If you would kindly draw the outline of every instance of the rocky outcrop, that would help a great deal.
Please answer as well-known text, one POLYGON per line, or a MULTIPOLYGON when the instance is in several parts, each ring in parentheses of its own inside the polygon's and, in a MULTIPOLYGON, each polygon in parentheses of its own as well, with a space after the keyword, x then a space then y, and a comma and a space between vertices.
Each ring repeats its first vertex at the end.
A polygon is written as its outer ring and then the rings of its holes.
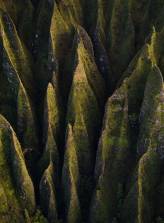
POLYGON ((66 221, 71 223, 76 222, 81 222, 81 213, 79 199, 78 190, 79 180, 79 169, 78 164, 77 153, 74 135, 71 125, 68 125, 67 135, 67 139, 65 155, 63 168, 62 173, 62 182, 63 194, 63 198, 65 205, 65 217, 66 221))
POLYGON ((127 86, 126 81, 123 86, 115 92, 115 94, 109 98, 106 106, 106 110, 105 114, 103 127, 96 158, 95 175, 96 180, 97 184, 94 197, 93 196, 91 215, 91 222, 110 222, 117 214, 116 212, 117 204, 121 198, 122 199, 121 194, 119 194, 120 190, 122 191, 124 182, 127 176, 130 156, 128 125, 129 125, 128 118, 128 103, 127 86))
POLYGON ((164 2, 160 0, 114 0, 24 0, 0 0, 0 199, 0 222, 5 223, 15 222, 38 223, 85 223, 162 223, 164 219, 163 187, 164 183, 164 86, 163 82, 164 72, 164 2))
POLYGON ((10 125, 5 118, 1 114, 0 119, 0 141, 1 159, 1 163, 0 167, 1 171, 1 195, 3 202, 1 203, 2 207, 1 211, 2 215, 3 222, 8 222, 13 220, 17 222, 23 222, 22 208, 23 210, 27 209, 28 212, 31 216, 35 210, 35 197, 33 184, 26 167, 25 162, 19 141, 18 140, 14 131, 10 125))

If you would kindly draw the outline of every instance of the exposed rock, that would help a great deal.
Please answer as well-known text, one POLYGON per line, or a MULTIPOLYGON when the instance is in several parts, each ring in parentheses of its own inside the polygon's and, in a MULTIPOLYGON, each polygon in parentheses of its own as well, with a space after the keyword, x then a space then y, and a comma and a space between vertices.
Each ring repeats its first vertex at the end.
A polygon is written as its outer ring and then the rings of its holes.
POLYGON ((164 218, 164 110, 164 86, 163 82, 164 72, 164 0, 39 0, 0 0, 0 222, 5 223, 104 223, 162 223, 164 218))
POLYGON ((20 144, 17 138, 15 133, 9 123, 5 120, 3 116, 0 116, 0 126, 1 154, 1 180, 2 184, 1 190, 4 190, 4 194, 2 198, 4 199, 4 210, 8 211, 8 215, 10 212, 8 208, 13 209, 13 213, 11 210, 11 217, 15 218, 15 222, 19 221, 22 217, 21 213, 20 215, 21 208, 27 209, 31 215, 35 210, 35 196, 34 191, 33 184, 27 170, 24 159, 20 144), (5 198, 8 201, 5 206, 5 198))
POLYGON ((31 69, 32 63, 31 58, 27 50, 24 45, 21 41, 18 35, 14 24, 8 15, 1 10, 0 11, 0 34, 2 39, 3 45, 7 54, 7 58, 8 56, 10 61, 15 71, 19 76, 29 96, 32 97, 34 96, 34 84, 32 72, 32 67, 31 69))
POLYGON ((40 199, 41 209, 42 209, 44 214, 46 215, 49 220, 49 222, 53 222, 51 223, 57 222, 57 218, 58 218, 57 214, 56 199, 56 195, 54 181, 55 183, 54 176, 54 170, 52 162, 51 161, 48 167, 45 171, 41 180, 40 185, 40 199))
POLYGON ((153 203, 155 198, 156 192, 155 192, 157 184, 159 183, 160 165, 159 157, 157 153, 154 151, 150 149, 146 154, 144 154, 139 163, 138 176, 138 221, 139 223, 143 222, 147 223, 152 222, 154 211, 153 203))
POLYGON ((66 148, 64 163, 62 173, 62 182, 63 192, 65 207, 65 216, 66 222, 70 223, 81 222, 81 213, 79 200, 78 195, 79 174, 79 170, 77 156, 76 146, 74 136, 71 125, 68 125, 68 128, 66 148))
POLYGON ((123 86, 113 94, 113 96, 109 99, 107 103, 102 132, 97 153, 96 165, 95 170, 95 175, 97 184, 95 194, 92 203, 91 222, 110 222, 116 214, 116 209, 118 201, 117 195, 119 186, 123 186, 124 181, 126 178, 128 167, 129 165, 128 160, 130 157, 129 142, 128 137, 128 109, 127 86, 126 81, 123 86))

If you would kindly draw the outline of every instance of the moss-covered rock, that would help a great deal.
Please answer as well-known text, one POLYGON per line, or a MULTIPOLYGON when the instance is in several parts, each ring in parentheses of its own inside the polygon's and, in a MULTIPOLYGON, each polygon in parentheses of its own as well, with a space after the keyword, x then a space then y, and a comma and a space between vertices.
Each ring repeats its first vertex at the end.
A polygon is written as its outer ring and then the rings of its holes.
POLYGON ((138 176, 138 222, 141 223, 147 223, 152 222, 153 217, 154 213, 154 204, 156 192, 156 187, 159 183, 160 165, 159 155, 153 150, 150 149, 146 154, 144 154, 139 163, 138 176))
POLYGON ((160 93, 163 88, 163 79, 160 71, 158 67, 154 66, 150 72, 149 76, 148 77, 145 89, 144 98, 141 109, 140 116, 140 130, 137 148, 138 146, 138 152, 140 155, 144 153, 149 147, 150 145, 154 148, 154 145, 155 147, 152 136, 153 132, 154 131, 158 130, 156 125, 154 130, 154 126, 157 119, 157 109, 160 102, 160 93))
POLYGON ((55 181, 54 172, 55 172, 53 163, 51 161, 48 167, 45 171, 41 180, 40 185, 40 201, 41 209, 42 209, 44 214, 46 215, 49 220, 49 222, 53 222, 51 223, 57 222, 58 215, 57 212, 56 197, 55 184, 54 186, 55 181))
POLYGON ((47 219, 45 218, 39 209, 38 209, 35 214, 31 219, 31 223, 48 223, 47 219))
POLYGON ((148 48, 147 46, 139 57, 135 67, 134 68, 130 76, 127 81, 128 87, 128 95, 129 113, 128 111, 130 126, 130 138, 132 150, 136 151, 136 142, 138 137, 139 131, 139 119, 140 111, 144 95, 145 88, 147 79, 148 76, 151 71, 152 67, 152 63, 149 57, 148 56, 148 48))
POLYGON ((58 6, 61 13, 64 17, 65 21, 66 21, 73 24, 79 24, 83 25, 83 14, 82 1, 78 0, 66 0, 68 1, 63 0, 65 1, 57 1, 58 6))
POLYGON ((29 102, 28 97, 23 87, 24 86, 20 86, 17 97, 17 123, 16 130, 20 141, 22 145, 24 150, 26 150, 30 149, 37 153, 38 146, 38 142, 36 128, 35 124, 34 119, 33 113, 29 102))
MULTIPOLYGON (((45 115, 49 116, 48 117, 48 121, 47 121, 50 125, 52 129, 52 131, 55 141, 58 141, 58 137, 60 137, 60 113, 61 115, 60 105, 59 101, 58 92, 55 85, 55 88, 50 82, 47 88, 47 92, 45 106, 45 115)), ((46 120, 46 117, 45 118, 46 120)))
POLYGON ((0 115, 0 170, 0 222, 5 223, 31 223, 62 222, 137 223, 162 222, 164 218, 163 186, 164 178, 164 89, 163 81, 164 69, 164 0, 39 0, 0 0, 0 115))
MULTIPOLYGON (((16 71, 13 66, 7 53, 3 45, 1 45, 1 59, 2 57, 0 72, 0 86, 1 90, 0 95, 0 113, 4 115, 11 124, 16 132, 22 147, 22 149, 26 154, 33 153, 36 157, 38 146, 38 141, 35 122, 34 119, 35 118, 34 114, 34 110, 30 99, 16 71)), ((28 165, 30 162, 28 160, 28 165)))
POLYGON ((66 149, 62 174, 62 184, 64 199, 65 214, 66 222, 71 223, 81 222, 81 213, 79 200, 78 195, 79 172, 79 168, 78 164, 76 146, 74 136, 71 125, 68 125, 67 136, 66 149))
POLYGON ((0 22, 1 36, 3 43, 3 47, 4 47, 8 57, 16 73, 17 73, 21 80, 29 96, 32 97, 34 96, 34 82, 31 69, 32 63, 30 55, 24 45, 21 41, 18 35, 14 24, 8 15, 1 10, 0 13, 0 22))
POLYGON ((87 217, 88 210, 85 209, 85 206, 89 204, 92 189, 93 185, 93 177, 92 175, 94 166, 95 158, 95 144, 98 134, 101 122, 102 110, 105 98, 105 94, 104 83, 102 78, 99 73, 96 65, 94 61, 92 44, 86 33, 83 29, 79 27, 78 32, 77 52, 76 61, 76 67, 73 75, 73 79, 68 102, 67 123, 70 123, 72 126, 76 148, 77 156, 79 167, 80 176, 79 191, 79 198, 83 213, 83 216, 87 217), (86 193, 90 194, 86 197, 86 193))
POLYGON ((98 117, 99 113, 99 109, 97 101, 90 87, 86 78, 84 68, 81 61, 80 60, 79 64, 76 69, 72 86, 69 99, 69 108, 67 118, 68 122, 70 122, 73 127, 73 130, 75 127, 75 135, 76 141, 80 143, 77 148, 78 150, 78 154, 77 154, 79 161, 79 165, 85 166, 82 168, 80 168, 82 172, 90 172, 91 170, 90 165, 93 165, 93 160, 91 163, 92 150, 91 152, 90 142, 93 142, 93 137, 94 137, 93 133, 96 129, 95 128, 97 127, 97 123, 93 123, 92 120, 96 120, 99 121, 98 117), (88 160, 87 165, 83 165, 84 160, 83 159, 85 156, 85 160, 88 160), (84 152, 82 151, 86 151, 82 157, 81 158, 81 154, 84 152), (92 137, 90 140, 88 135, 92 137), (81 142, 81 137, 83 137, 83 139, 81 142))
POLYGON ((119 187, 122 187, 126 177, 128 165, 129 165, 128 160, 130 156, 128 133, 128 105, 127 90, 127 86, 126 81, 123 86, 118 90, 114 94, 108 101, 106 107, 106 111, 104 119, 104 123, 101 136, 97 153, 96 162, 95 175, 97 183, 96 189, 92 204, 91 217, 91 222, 107 222, 112 221, 113 217, 116 217, 119 211, 120 210, 116 209, 119 202, 121 198, 122 194, 119 194, 119 187))
POLYGON ((56 89, 53 87, 51 83, 50 82, 47 88, 47 92, 45 100, 44 115, 43 137, 42 142, 44 147, 42 156, 39 162, 39 167, 41 175, 43 174, 44 170, 45 170, 49 167, 50 161, 52 161, 54 165, 56 170, 56 174, 58 175, 59 167, 58 169, 59 161, 59 153, 57 141, 59 144, 60 130, 60 113, 56 89))
MULTIPOLYGON (((56 66, 55 81, 59 87, 60 91, 60 95, 63 100, 64 108, 66 107, 65 105, 67 102, 69 92, 72 81, 72 75, 74 64, 74 58, 75 52, 74 42, 75 24, 71 22, 70 22, 69 18, 65 18, 65 14, 62 14, 59 8, 59 4, 55 4, 54 7, 53 15, 52 15, 50 31, 51 34, 53 51, 55 59, 56 66)), ((61 2, 60 5, 62 4, 61 2)))
POLYGON ((100 107, 103 106, 106 98, 106 92, 104 80, 101 75, 99 71, 95 62, 94 56, 94 52, 92 43, 90 38, 87 33, 83 28, 79 26, 77 30, 78 42, 79 40, 77 47, 77 54, 79 58, 82 61, 86 75, 87 80, 92 89, 96 97, 100 107))
MULTIPOLYGON (((3 200, 4 198, 4 209, 8 210, 8 215, 10 211, 8 208, 11 208, 11 218, 13 214, 14 222, 21 222, 21 216, 20 211, 22 207, 27 209, 31 215, 35 210, 35 196, 34 191, 33 184, 26 168, 25 162, 19 141, 16 137, 15 133, 9 123, 5 120, 3 116, 0 116, 0 123, 1 129, 0 127, 1 136, 0 134, 1 144, 1 169, 2 167, 1 174, 1 191, 5 190, 4 191, 3 200), (5 206, 5 199, 7 199, 7 202, 5 206)), ((7 216, 10 217, 10 215, 7 216)))

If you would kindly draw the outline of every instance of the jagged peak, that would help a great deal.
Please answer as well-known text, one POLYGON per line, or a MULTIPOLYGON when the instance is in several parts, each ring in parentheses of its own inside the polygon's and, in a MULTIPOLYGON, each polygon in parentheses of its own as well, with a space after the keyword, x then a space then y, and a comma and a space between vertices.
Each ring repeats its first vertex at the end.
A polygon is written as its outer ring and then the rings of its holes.
POLYGON ((138 153, 140 156, 150 148, 148 147, 154 146, 154 140, 152 135, 158 130, 157 126, 154 126, 156 121, 160 122, 159 119, 157 111, 158 107, 160 103, 160 95, 163 88, 163 78, 161 73, 159 69, 156 65, 154 65, 148 76, 145 88, 143 103, 142 104, 139 118, 140 124, 140 133, 138 139, 138 146, 137 144, 138 153))
POLYGON ((164 157, 164 85, 163 81, 164 69, 164 27, 163 16, 164 0, 41 0, 0 0, 0 115, 0 165, 0 222, 66 222, 70 223, 83 222, 134 222, 143 223, 158 222, 158 216, 164 217, 163 187, 164 183, 163 163, 164 157), (35 152, 32 148, 39 148, 35 152))
POLYGON ((73 80, 73 84, 75 82, 76 83, 80 83, 78 84, 82 83, 85 83, 87 80, 85 71, 84 66, 84 65, 81 58, 78 58, 78 64, 75 70, 73 80))
POLYGON ((54 171, 54 166, 52 162, 50 162, 50 163, 46 170, 45 170, 41 179, 39 187, 40 191, 40 197, 41 207, 43 211, 43 212, 47 217, 50 222, 54 222, 54 219, 56 222, 58 217, 57 206, 57 197, 55 188, 56 188, 55 182, 54 171))
POLYGON ((24 149, 28 147, 34 147, 31 149, 37 151, 38 141, 37 134, 34 117, 33 110, 30 103, 29 98, 22 84, 20 82, 20 86, 18 91, 17 102, 17 125, 16 129, 19 137, 20 142, 21 141, 24 148, 24 149))
POLYGON ((64 1, 60 1, 58 2, 59 10, 61 11, 65 18, 66 19, 71 23, 76 25, 77 24, 83 24, 83 14, 82 5, 80 0, 66 0, 68 1, 62 0, 64 1))
POLYGON ((76 148, 75 141, 72 129, 72 127, 69 123, 67 129, 67 134, 66 149, 64 163, 62 171, 62 182, 64 193, 64 199, 66 203, 65 212, 66 210, 66 216, 67 222, 75 222, 81 218, 80 215, 80 207, 79 200, 77 192, 77 188, 79 180, 79 170, 77 157, 76 152, 76 148))
MULTIPOLYGON (((96 97, 97 100, 100 105, 100 107, 103 103, 105 98, 106 92, 106 88, 104 80, 101 75, 99 71, 95 62, 94 56, 92 43, 91 40, 85 30, 80 27, 80 30, 78 31, 79 35, 79 39, 77 47, 77 65, 76 69, 79 69, 80 67, 81 72, 77 72, 79 74, 81 73, 85 74, 88 83, 96 97)), ((76 74, 76 70, 75 73, 76 74)))
POLYGON ((158 64, 158 60, 157 55, 158 57, 157 53, 159 53, 155 51, 157 51, 156 47, 157 49, 158 39, 158 33, 157 33, 155 28, 153 25, 152 31, 150 44, 148 44, 148 53, 149 57, 151 60, 153 64, 158 64))
POLYGON ((55 177, 59 176, 58 175, 58 171, 59 171, 58 167, 59 163, 59 153, 58 149, 53 133, 52 127, 49 122, 47 132, 47 135, 46 140, 43 153, 41 159, 39 161, 38 165, 40 170, 40 174, 44 174, 43 173, 48 167, 52 162, 53 164, 56 169, 55 177))
MULTIPOLYGON (((128 110, 128 91, 127 80, 125 80, 122 86, 118 89, 115 92, 108 100, 105 107, 105 114, 103 120, 103 125, 101 133, 101 135, 98 148, 97 161, 97 168, 98 168, 100 167, 99 159, 100 161, 101 157, 104 162, 105 162, 109 154, 109 152, 110 151, 106 150, 108 144, 109 147, 107 148, 110 149, 110 147, 114 142, 114 137, 115 139, 114 132, 115 130, 121 128, 121 125, 128 124, 126 123, 121 122, 119 127, 116 121, 115 122, 115 117, 119 116, 119 114, 122 115, 122 118, 125 122, 125 118, 127 123, 128 121, 127 122, 128 110), (104 140, 102 140, 106 137, 110 139, 106 141, 104 140), (120 113, 122 112, 123 114, 120 113)), ((119 139, 115 143, 119 145, 119 139)), ((121 139, 122 135, 120 134, 118 138, 119 138, 121 139)), ((121 134, 122 132, 123 128, 120 132, 121 134)), ((97 169, 96 172, 99 172, 98 169, 97 169)))
POLYGON ((13 67, 19 76, 23 84, 26 89, 29 96, 32 96, 34 92, 34 86, 32 73, 31 68, 31 60, 30 55, 22 42, 21 42, 16 30, 15 25, 7 14, 1 10, 0 17, 0 30, 3 41, 3 45, 7 54, 8 57, 13 67))
POLYGON ((64 163, 64 168, 69 170, 71 174, 72 173, 73 175, 73 179, 74 177, 76 183, 77 185, 78 175, 79 175, 78 170, 79 167, 78 166, 77 154, 75 141, 73 131, 71 124, 68 124, 67 131, 66 147, 64 163))
POLYGON ((78 25, 76 29, 77 31, 77 37, 79 45, 79 47, 82 51, 82 49, 87 51, 91 56, 92 57, 94 57, 94 52, 92 43, 91 39, 87 33, 84 28, 79 25, 78 25))
POLYGON ((51 83, 48 84, 47 93, 47 99, 48 115, 49 123, 52 127, 54 132, 54 138, 55 136, 55 132, 57 127, 58 129, 59 121, 59 107, 56 89, 55 89, 51 83))

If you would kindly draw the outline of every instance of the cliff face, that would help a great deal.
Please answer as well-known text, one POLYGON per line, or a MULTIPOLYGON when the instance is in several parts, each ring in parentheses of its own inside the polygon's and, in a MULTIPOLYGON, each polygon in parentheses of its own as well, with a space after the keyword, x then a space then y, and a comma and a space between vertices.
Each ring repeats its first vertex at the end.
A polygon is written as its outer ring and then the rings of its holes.
POLYGON ((164 85, 163 81, 164 71, 164 0, 39 0, 0 0, 0 223, 7 223, 103 223, 164 223, 164 85))

